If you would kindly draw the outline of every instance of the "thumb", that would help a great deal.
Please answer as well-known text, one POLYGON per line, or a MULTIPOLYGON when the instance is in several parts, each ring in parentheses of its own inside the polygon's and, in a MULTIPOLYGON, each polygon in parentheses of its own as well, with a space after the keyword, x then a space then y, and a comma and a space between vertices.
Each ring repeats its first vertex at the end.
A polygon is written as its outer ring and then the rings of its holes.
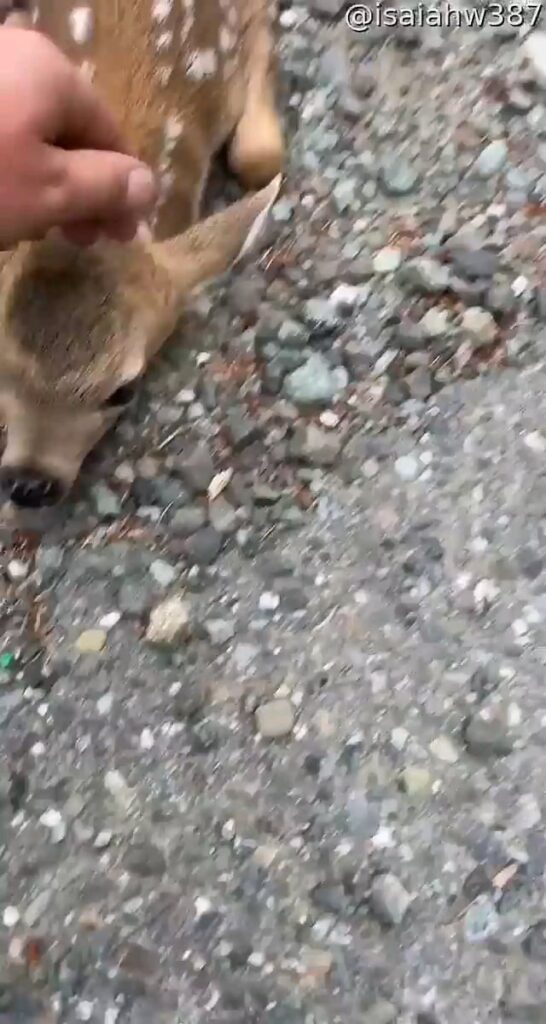
POLYGON ((157 184, 153 174, 149 168, 132 157, 113 152, 89 150, 57 150, 57 181, 50 194, 47 214, 58 226, 76 221, 100 221, 127 217, 142 218, 149 213, 157 196, 157 184))

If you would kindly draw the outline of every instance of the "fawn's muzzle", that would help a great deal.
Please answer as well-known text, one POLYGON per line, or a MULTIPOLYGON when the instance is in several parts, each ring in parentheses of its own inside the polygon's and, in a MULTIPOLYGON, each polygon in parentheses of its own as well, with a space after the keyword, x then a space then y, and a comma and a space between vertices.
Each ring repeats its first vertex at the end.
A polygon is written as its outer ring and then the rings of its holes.
POLYGON ((24 509, 34 509, 43 508, 57 504, 65 494, 65 488, 61 481, 44 475, 38 471, 23 467, 6 467, 0 470, 0 490, 5 500, 10 500, 16 507, 24 509))

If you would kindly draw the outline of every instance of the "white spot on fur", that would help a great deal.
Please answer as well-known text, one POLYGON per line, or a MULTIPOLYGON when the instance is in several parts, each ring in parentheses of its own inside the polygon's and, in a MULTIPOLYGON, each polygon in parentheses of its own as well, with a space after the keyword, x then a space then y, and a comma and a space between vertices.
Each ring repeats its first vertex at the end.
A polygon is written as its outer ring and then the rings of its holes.
POLYGON ((224 53, 231 51, 235 45, 236 39, 234 35, 227 26, 221 26, 219 34, 219 44, 220 50, 224 53))
POLYGON ((183 123, 181 119, 170 114, 166 122, 164 130, 165 138, 165 143, 164 147, 166 153, 172 153, 173 149, 183 133, 183 123))
POLYGON ((69 15, 69 20, 71 35, 75 42, 79 45, 84 45, 90 40, 93 28, 93 13, 90 7, 86 6, 80 6, 71 11, 69 15))
POLYGON ((173 41, 173 31, 167 31, 162 33, 157 37, 156 47, 159 52, 169 48, 173 41))
POLYGON ((173 0, 154 0, 152 11, 152 19, 160 24, 165 22, 171 13, 173 6, 173 0))
POLYGON ((208 49, 206 50, 196 51, 190 55, 186 69, 186 73, 188 77, 194 80, 199 81, 213 76, 217 69, 217 56, 214 50, 208 49))
POLYGON ((271 194, 271 197, 265 208, 258 214, 252 224, 242 247, 237 257, 237 261, 241 259, 253 250, 266 225, 271 208, 277 198, 281 183, 282 178, 280 174, 267 187, 271 194))
POLYGON ((171 67, 161 66, 156 68, 154 74, 161 86, 166 87, 169 83, 171 79, 173 69, 171 67))

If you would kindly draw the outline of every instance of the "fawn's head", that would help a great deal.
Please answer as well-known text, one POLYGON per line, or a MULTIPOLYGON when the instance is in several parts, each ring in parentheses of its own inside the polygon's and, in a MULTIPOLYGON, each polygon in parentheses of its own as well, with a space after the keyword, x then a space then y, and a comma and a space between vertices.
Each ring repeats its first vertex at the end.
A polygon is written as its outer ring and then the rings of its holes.
POLYGON ((4 498, 20 508, 39 508, 59 502, 69 493, 85 458, 127 405, 134 385, 173 330, 191 292, 220 275, 253 250, 280 188, 280 175, 266 187, 165 242, 146 243, 139 239, 125 246, 104 240, 87 249, 78 249, 57 236, 19 246, 13 253, 0 253, 0 418, 7 430, 6 447, 0 463, 0 485, 4 498))

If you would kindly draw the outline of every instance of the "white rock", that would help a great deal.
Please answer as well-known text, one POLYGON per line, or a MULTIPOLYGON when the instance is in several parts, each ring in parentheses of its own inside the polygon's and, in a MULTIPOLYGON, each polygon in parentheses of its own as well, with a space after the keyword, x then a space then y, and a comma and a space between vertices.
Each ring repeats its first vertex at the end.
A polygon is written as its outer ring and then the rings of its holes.
POLYGON ((259 602, 259 607, 261 611, 275 611, 279 606, 280 602, 280 598, 278 594, 271 592, 264 592, 260 595, 259 602))
POLYGON ((7 566, 7 572, 8 576, 12 582, 20 582, 25 579, 26 579, 29 573, 29 569, 28 564, 18 559, 12 559, 7 566))
POLYGON ((413 481, 418 477, 420 470, 418 460, 412 455, 398 457, 394 465, 395 471, 400 478, 405 481, 413 481))
POLYGON ((375 273, 380 274, 387 274, 392 273, 397 270, 400 265, 402 259, 402 255, 400 249, 388 245, 375 254, 373 261, 373 268, 375 273))
POLYGON ((3 922, 6 928, 11 928, 15 927, 18 923, 20 919, 20 914, 17 908, 13 906, 8 906, 4 909, 3 916, 3 922))
POLYGON ((546 89, 546 32, 542 31, 536 31, 529 34, 522 45, 522 49, 525 56, 529 61, 534 73, 535 80, 539 86, 546 89))

